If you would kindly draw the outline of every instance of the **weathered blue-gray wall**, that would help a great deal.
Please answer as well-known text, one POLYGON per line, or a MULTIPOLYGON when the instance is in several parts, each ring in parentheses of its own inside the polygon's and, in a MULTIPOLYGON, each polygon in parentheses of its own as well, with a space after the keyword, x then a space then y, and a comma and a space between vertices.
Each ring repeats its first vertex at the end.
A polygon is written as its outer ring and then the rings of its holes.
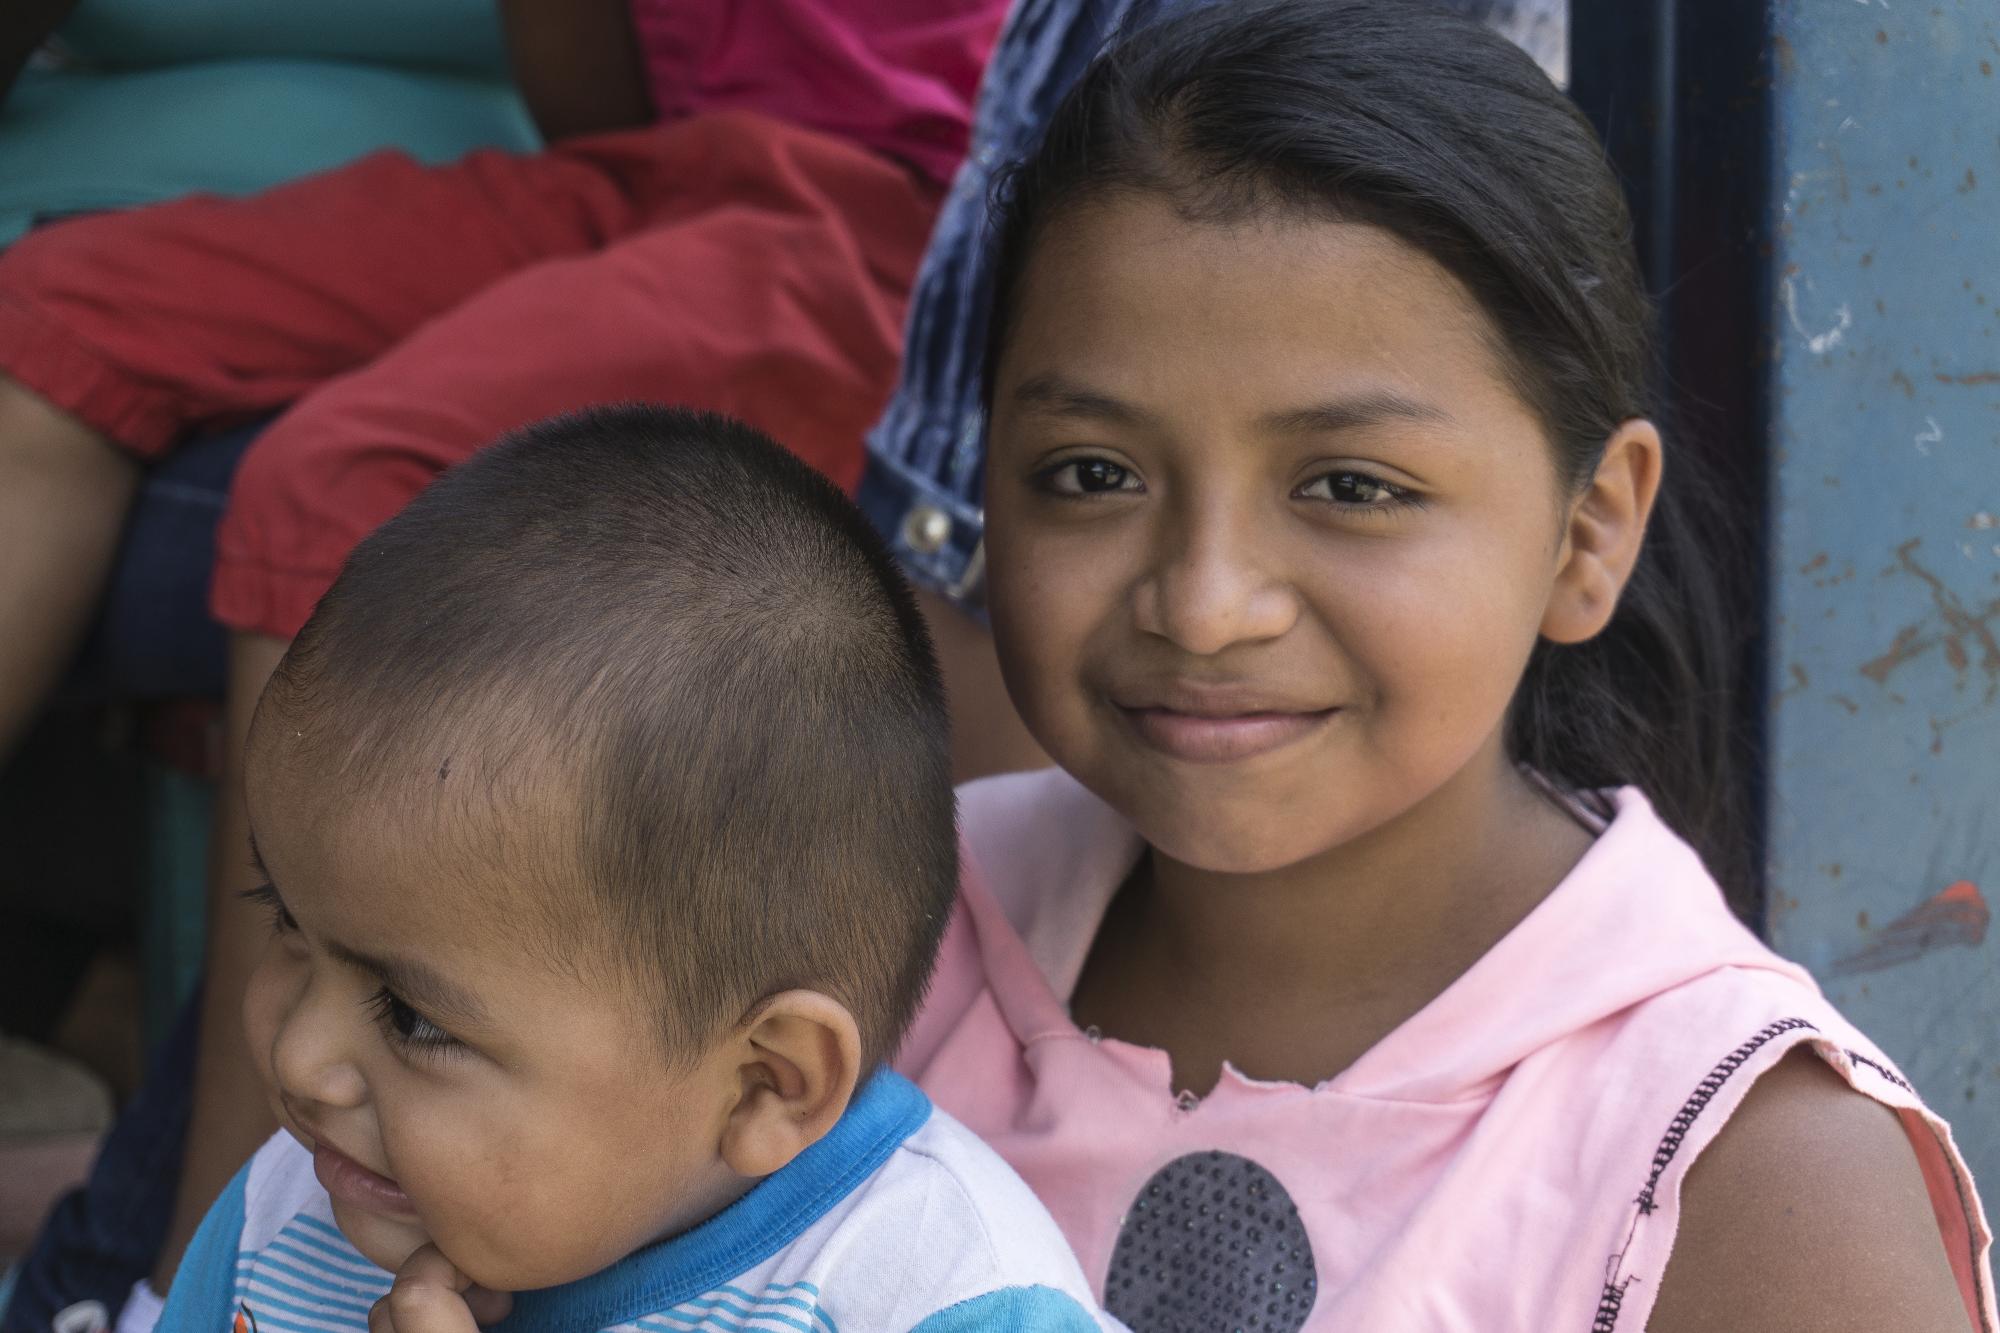
POLYGON ((1989 933, 1988 899, 2000 894, 2000 0, 1779 0, 1774 11, 1775 360, 1772 384, 1770 935, 1778 949, 1810 966, 1840 1006, 1881 1044, 1953 1125, 1991 1202, 2000 1192, 2000 940, 1989 933))

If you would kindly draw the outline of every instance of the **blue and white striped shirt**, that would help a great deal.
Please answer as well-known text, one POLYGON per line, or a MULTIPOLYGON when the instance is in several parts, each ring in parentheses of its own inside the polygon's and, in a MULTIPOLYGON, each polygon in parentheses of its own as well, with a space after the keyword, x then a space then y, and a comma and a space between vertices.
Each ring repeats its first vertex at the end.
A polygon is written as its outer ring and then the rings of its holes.
MULTIPOLYGON (((832 1132, 722 1213, 681 1235, 648 1247, 597 1274, 561 1287, 520 1293, 496 1333, 950 1333, 1002 1329, 1031 1333, 1099 1333, 1118 1324, 1096 1312, 1087 1284, 1054 1223, 1022 1182, 969 1131, 933 1108, 916 1086, 886 1070, 870 1081, 832 1132)), ((359 1254, 340 1233, 306 1151, 282 1132, 263 1147, 212 1209, 174 1280, 157 1333, 366 1333, 369 1309, 391 1286, 392 1276, 359 1254)))

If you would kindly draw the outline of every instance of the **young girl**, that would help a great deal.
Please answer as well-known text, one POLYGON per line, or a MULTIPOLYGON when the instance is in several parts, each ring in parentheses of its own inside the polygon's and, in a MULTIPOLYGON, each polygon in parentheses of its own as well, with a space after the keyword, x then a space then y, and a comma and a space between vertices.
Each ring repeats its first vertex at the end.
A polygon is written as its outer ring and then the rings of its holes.
POLYGON ((988 372, 988 603, 1010 695, 1059 770, 990 780, 961 792, 971 870, 929 1008, 902 1061, 939 1103, 983 1133, 1051 1205, 1111 1310, 1139 1330, 1994 1329, 1987 1223, 1950 1135, 1883 1055, 1733 918, 1702 860, 1729 865, 1741 816, 1726 803, 1722 618, 1694 508, 1699 459, 1657 430, 1650 328, 1621 198, 1585 121, 1528 58, 1473 23, 1410 5, 1290 1, 1208 7, 1131 35, 1091 68, 1002 196, 988 372))

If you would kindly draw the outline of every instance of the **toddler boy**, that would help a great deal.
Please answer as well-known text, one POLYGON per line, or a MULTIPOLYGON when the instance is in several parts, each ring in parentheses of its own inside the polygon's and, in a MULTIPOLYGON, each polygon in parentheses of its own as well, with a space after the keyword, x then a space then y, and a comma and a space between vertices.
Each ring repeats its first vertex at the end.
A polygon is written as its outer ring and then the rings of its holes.
POLYGON ((957 860, 943 695, 920 616, 876 536, 837 489, 760 434, 715 416, 626 406, 532 426, 450 472, 357 548, 264 691, 246 755, 252 836, 274 932, 245 998, 249 1041, 283 1130, 260 1150, 210 1213, 172 1285, 161 1327, 169 1333, 471 1330, 475 1317, 528 1331, 1099 1329, 1086 1284, 1051 1219, 999 1159, 884 1065, 923 992, 954 893, 957 860))

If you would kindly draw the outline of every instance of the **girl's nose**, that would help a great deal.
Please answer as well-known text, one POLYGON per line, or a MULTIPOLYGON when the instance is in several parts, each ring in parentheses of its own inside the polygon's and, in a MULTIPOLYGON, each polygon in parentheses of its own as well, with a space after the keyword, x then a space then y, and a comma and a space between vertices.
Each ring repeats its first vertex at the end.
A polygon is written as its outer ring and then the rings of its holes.
POLYGON ((1233 646, 1280 637, 1294 625, 1300 612, 1297 594, 1280 561, 1259 534, 1253 517, 1210 513, 1163 526, 1151 567, 1136 589, 1135 618, 1141 631, 1164 638, 1192 656, 1213 656, 1233 646))
POLYGON ((281 1091, 290 1101, 339 1109, 357 1106, 366 1100, 366 1084, 350 1050, 353 1016, 362 1012, 357 1005, 339 1003, 309 979, 280 1020, 273 1035, 272 1068, 281 1091))

